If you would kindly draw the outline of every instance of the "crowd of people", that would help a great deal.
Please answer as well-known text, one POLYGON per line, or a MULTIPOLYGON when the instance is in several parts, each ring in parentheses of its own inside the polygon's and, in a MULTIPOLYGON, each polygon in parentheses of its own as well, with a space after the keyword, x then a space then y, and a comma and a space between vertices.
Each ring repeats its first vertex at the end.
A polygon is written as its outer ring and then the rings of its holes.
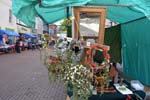
POLYGON ((13 44, 8 41, 4 42, 6 43, 0 46, 0 52, 3 53, 8 53, 12 52, 21 53, 21 51, 32 49, 31 50, 42 48, 43 43, 42 40, 38 39, 34 38, 36 39, 24 39, 18 38, 15 42, 14 44, 13 44))
POLYGON ((25 40, 19 39, 16 41, 15 48, 16 52, 19 53, 22 51, 26 50, 24 49, 29 49, 27 50, 31 49, 32 50, 42 48, 42 44, 43 44, 41 40, 35 39, 31 39, 25 40))

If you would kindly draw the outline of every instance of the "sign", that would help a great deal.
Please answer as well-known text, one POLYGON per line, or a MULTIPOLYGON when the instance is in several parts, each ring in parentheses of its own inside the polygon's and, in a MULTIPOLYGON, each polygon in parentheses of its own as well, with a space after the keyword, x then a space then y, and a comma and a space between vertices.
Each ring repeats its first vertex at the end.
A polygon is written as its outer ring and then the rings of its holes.
POLYGON ((17 25, 18 33, 31 33, 31 29, 20 25, 17 25))
POLYGON ((14 29, 6 27, 5 30, 8 30, 14 32, 14 29))

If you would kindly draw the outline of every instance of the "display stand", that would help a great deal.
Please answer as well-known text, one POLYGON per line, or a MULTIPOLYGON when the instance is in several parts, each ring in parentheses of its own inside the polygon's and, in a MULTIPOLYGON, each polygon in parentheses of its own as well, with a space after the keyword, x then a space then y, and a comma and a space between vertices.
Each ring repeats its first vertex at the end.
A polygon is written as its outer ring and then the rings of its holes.
MULTIPOLYGON (((77 39, 81 38, 80 35, 81 35, 79 29, 80 31, 79 27, 80 19, 80 15, 81 11, 83 13, 90 13, 99 14, 100 15, 99 18, 100 16, 100 21, 99 25, 100 27, 99 28, 98 37, 93 37, 91 38, 95 38, 93 39, 98 38, 98 43, 103 44, 104 38, 105 25, 106 13, 106 8, 91 7, 74 7, 74 18, 75 16, 74 23, 74 38, 77 39)), ((87 36, 87 37, 85 36, 84 35, 85 39, 87 39, 89 37, 90 39, 91 37, 87 36)))

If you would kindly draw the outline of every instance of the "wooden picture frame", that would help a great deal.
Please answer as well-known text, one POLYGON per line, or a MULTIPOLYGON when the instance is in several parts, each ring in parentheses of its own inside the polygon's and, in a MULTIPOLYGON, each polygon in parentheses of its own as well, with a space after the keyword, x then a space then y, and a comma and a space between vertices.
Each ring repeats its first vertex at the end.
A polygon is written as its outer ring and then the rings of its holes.
POLYGON ((93 39, 97 38, 98 39, 98 43, 103 44, 104 40, 104 36, 105 26, 106 12, 106 8, 94 7, 74 7, 73 12, 74 10, 74 18, 75 16, 74 23, 74 37, 75 39, 79 39, 80 38, 79 27, 80 23, 79 25, 80 21, 80 12, 95 13, 100 13, 100 20, 99 27, 100 25, 99 29, 98 36, 88 37, 90 36, 84 38, 93 38, 93 39))

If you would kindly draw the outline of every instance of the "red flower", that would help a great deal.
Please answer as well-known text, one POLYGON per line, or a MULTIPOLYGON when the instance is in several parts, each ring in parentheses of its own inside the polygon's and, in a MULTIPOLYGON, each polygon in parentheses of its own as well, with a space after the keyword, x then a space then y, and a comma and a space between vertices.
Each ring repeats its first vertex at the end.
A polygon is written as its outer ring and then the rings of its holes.
POLYGON ((103 53, 104 57, 106 57, 107 53, 108 52, 104 50, 103 53))
POLYGON ((90 50, 87 50, 86 53, 88 55, 90 55, 90 50))
POLYGON ((91 45, 91 48, 94 49, 98 46, 95 45, 91 45))
POLYGON ((110 60, 110 55, 108 54, 106 54, 106 59, 110 60))
POLYGON ((52 64, 52 65, 56 64, 56 61, 51 61, 50 64, 52 64))
POLYGON ((98 69, 97 64, 95 63, 93 64, 91 64, 90 68, 93 69, 98 69))
POLYGON ((108 60, 110 60, 110 55, 108 54, 106 49, 103 49, 103 53, 104 57, 108 60))
POLYGON ((105 47, 103 47, 103 51, 108 51, 109 48, 105 47))

